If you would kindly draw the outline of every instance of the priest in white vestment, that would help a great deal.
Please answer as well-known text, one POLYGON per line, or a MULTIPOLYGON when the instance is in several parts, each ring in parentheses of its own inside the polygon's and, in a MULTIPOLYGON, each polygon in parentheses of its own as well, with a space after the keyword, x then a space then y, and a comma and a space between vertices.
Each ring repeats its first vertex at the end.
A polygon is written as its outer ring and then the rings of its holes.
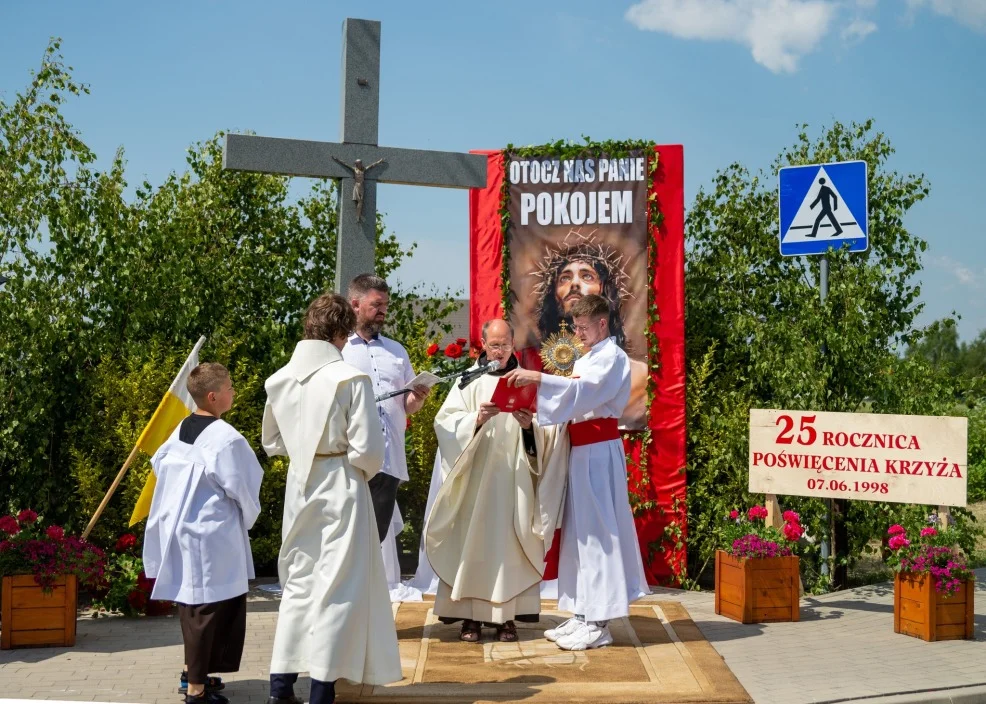
POLYGON ((613 642, 606 622, 629 615, 629 603, 649 594, 628 494, 625 452, 617 425, 630 396, 630 369, 628 357, 608 334, 609 305, 604 297, 589 294, 572 306, 574 331, 588 351, 576 361, 571 378, 518 369, 507 374, 508 382, 517 386, 539 383, 537 421, 544 426, 567 423, 571 447, 567 491, 561 530, 558 584, 559 609, 574 613, 573 618, 544 634, 565 651, 602 647, 613 642))
POLYGON ((367 482, 382 468, 384 441, 369 378, 343 361, 340 351, 356 321, 350 304, 341 296, 327 293, 314 301, 306 312, 304 341, 299 342, 289 363, 266 381, 268 398, 263 425, 263 446, 270 455, 287 454, 291 459, 286 483, 281 549, 278 565, 282 593, 271 664, 271 704, 290 704, 295 701, 293 686, 299 672, 309 671, 312 681, 310 702, 317 704, 334 701, 334 681, 340 677, 355 683, 384 684, 400 681, 402 674, 396 634, 372 502, 367 482))
POLYGON ((489 320, 483 327, 483 350, 477 366, 496 361, 501 369, 454 385, 434 420, 444 478, 427 521, 424 540, 427 557, 439 578, 434 612, 444 623, 462 621, 461 641, 479 642, 483 623, 496 628, 496 640, 509 643, 517 640, 515 620, 538 622, 540 609, 540 583, 544 571, 545 527, 537 491, 539 467, 546 468, 541 480, 548 484, 553 476, 563 482, 566 464, 557 460, 561 453, 554 445, 554 432, 545 433, 533 425, 533 413, 527 408, 504 413, 490 401, 501 377, 519 364, 513 353, 513 330, 505 320, 489 320), (537 462, 540 448, 542 464, 537 462))

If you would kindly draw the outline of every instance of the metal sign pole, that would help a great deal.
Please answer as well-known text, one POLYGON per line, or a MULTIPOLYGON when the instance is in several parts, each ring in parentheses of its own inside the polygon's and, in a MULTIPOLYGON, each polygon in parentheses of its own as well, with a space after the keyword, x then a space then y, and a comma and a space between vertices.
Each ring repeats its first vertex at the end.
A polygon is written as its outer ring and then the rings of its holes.
MULTIPOLYGON (((832 499, 826 499, 828 528, 828 536, 823 535, 820 547, 821 557, 821 572, 823 576, 827 576, 831 573, 829 564, 830 556, 828 537, 832 537, 832 545, 835 546, 834 535, 834 512, 832 499)), ((820 302, 824 306, 828 293, 828 286, 829 264, 827 255, 822 255, 820 261, 820 302)), ((826 355, 827 351, 824 341, 822 347, 822 354, 826 355)))

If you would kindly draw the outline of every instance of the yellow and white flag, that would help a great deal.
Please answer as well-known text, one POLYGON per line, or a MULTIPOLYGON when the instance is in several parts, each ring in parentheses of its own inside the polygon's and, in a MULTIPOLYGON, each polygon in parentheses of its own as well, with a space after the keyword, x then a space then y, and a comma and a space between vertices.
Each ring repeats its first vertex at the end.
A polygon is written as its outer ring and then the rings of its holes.
MULTIPOLYGON (((197 407, 186 387, 190 373, 199 363, 198 354, 206 339, 204 336, 199 339, 155 411, 151 419, 137 440, 136 446, 149 455, 153 455, 170 436, 183 419, 195 411, 197 407)), ((134 525, 148 516, 156 483, 155 473, 150 472, 131 516, 129 526, 134 525)))

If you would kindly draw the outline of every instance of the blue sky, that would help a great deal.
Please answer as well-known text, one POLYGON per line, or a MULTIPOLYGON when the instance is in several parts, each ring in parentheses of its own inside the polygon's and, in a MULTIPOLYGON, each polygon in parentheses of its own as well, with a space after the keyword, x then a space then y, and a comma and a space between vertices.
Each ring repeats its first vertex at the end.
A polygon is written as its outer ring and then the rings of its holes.
MULTIPOLYGON (((93 92, 67 105, 65 113, 106 164, 120 145, 125 149, 130 183, 161 182, 169 171, 185 169, 185 148, 222 130, 252 130, 265 136, 338 140, 341 23, 346 16, 382 20, 380 144, 413 148, 459 150, 539 143, 559 138, 646 138, 685 146, 687 204, 722 166, 737 160, 755 169, 766 168, 779 151, 794 141, 799 123, 808 122, 815 133, 830 122, 873 119, 898 149, 891 166, 903 172, 924 173, 931 181, 932 197, 912 210, 906 224, 929 242, 923 277, 924 322, 956 311, 963 340, 986 328, 986 228, 981 210, 986 202, 986 0, 714 0, 430 2, 212 2, 130 3, 9 0, 0 4, 0 93, 6 101, 26 85, 50 36, 62 36, 65 59, 93 92)), ((402 280, 466 289, 468 280, 467 199, 466 192, 381 185, 378 200, 389 227, 404 240, 419 242, 418 254, 399 272, 402 280)))

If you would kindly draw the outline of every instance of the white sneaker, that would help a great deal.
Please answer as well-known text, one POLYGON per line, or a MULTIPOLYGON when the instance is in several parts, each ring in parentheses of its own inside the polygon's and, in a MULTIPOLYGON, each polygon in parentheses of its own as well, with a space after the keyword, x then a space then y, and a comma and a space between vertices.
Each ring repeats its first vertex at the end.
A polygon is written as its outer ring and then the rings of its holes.
POLYGON ((557 640, 556 645, 563 650, 572 651, 579 651, 603 647, 613 643, 613 638, 607 625, 602 627, 591 624, 583 623, 576 631, 557 640))
POLYGON ((546 630, 543 635, 549 642, 556 642, 560 638, 574 633, 580 626, 584 625, 584 622, 574 617, 572 617, 555 628, 546 630))

